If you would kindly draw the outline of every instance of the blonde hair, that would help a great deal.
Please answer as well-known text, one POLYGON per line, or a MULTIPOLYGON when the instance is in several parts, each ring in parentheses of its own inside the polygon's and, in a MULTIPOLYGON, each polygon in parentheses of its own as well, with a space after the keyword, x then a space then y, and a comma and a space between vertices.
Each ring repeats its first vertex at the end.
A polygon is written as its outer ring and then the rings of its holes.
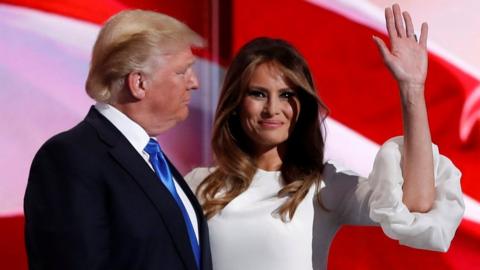
POLYGON ((115 100, 117 94, 123 88, 126 76, 133 71, 138 71, 150 74, 155 65, 154 59, 164 54, 172 53, 180 48, 191 47, 204 47, 204 40, 186 25, 179 21, 167 15, 151 11, 137 10, 129 10, 120 12, 109 19, 102 28, 98 36, 93 49, 89 73, 86 82, 86 90, 88 95, 96 101, 105 102, 115 100))
MULTIPOLYGON (((267 38, 258 38, 251 41, 242 47, 234 59, 228 70, 225 78, 216 112, 211 143, 217 167, 197 188, 197 194, 203 203, 203 209, 207 218, 211 218, 225 207, 229 203, 249 187, 257 168, 250 144, 240 125, 237 111, 247 91, 252 75, 258 66, 262 64, 267 64, 279 69, 283 73, 288 84, 298 90, 298 95, 301 105, 299 117, 292 133, 287 140, 287 148, 281 169, 284 186, 278 193, 278 197, 288 197, 284 204, 278 209, 281 219, 285 222, 292 219, 299 204, 304 199, 312 185, 319 187, 324 166, 323 160, 324 154, 324 142, 320 127, 320 123, 329 111, 317 95, 313 79, 306 62, 297 50, 288 43, 282 40, 267 38)), ((322 205, 318 195, 319 204, 322 205)))

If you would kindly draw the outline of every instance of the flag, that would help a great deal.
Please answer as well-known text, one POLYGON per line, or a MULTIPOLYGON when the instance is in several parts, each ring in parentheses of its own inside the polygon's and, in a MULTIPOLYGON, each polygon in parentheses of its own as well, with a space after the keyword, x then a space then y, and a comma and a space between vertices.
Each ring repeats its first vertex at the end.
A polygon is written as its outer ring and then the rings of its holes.
MULTIPOLYGON (((331 111, 327 124, 327 157, 339 160, 361 174, 368 174, 379 146, 387 139, 402 133, 400 100, 395 82, 385 67, 370 36, 377 35, 386 39, 383 15, 383 8, 390 3, 379 0, 307 0, 267 0, 263 1, 243 0, 231 1, 197 0, 159 1, 149 0, 89 0, 81 1, 63 0, 0 0, 0 76, 2 80, 0 118, 2 125, 0 136, 0 163, 3 170, 0 188, 0 269, 26 269, 26 257, 24 248, 22 202, 31 160, 43 142, 56 133, 70 128, 84 117, 93 101, 85 94, 84 86, 92 47, 101 25, 108 17, 124 9, 140 8, 163 12, 186 23, 207 40, 208 48, 198 52, 199 60, 196 68, 202 87, 193 96, 189 119, 159 138, 166 145, 165 150, 184 174, 195 166, 206 165, 211 161, 209 143, 212 120, 222 76, 233 54, 246 42, 255 37, 266 36, 286 39, 295 45, 306 58, 312 70, 319 93, 331 111)), ((440 253, 407 248, 386 237, 379 227, 346 227, 339 232, 330 250, 329 269, 398 269, 428 267, 436 269, 475 269, 480 258, 480 190, 478 166, 480 162, 480 66, 479 40, 474 37, 480 22, 475 15, 480 5, 468 0, 439 5, 426 1, 397 1, 412 14, 417 30, 422 20, 428 21, 430 26, 429 49, 429 70, 426 93, 432 139, 463 173, 462 184, 467 210, 448 253, 440 253)))

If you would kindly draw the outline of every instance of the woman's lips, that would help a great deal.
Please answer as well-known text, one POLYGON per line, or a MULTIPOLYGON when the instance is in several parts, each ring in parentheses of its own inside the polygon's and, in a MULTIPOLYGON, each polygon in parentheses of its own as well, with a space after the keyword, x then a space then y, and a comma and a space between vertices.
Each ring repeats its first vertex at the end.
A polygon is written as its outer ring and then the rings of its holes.
POLYGON ((274 120, 263 120, 259 121, 260 126, 264 127, 265 128, 270 128, 272 129, 280 127, 284 124, 283 123, 282 121, 274 120))

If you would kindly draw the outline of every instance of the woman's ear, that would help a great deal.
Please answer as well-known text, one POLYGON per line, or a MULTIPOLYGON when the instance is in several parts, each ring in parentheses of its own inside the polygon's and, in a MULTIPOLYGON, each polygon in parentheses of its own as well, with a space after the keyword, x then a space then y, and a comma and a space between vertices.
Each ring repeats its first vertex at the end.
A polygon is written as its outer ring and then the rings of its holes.
POLYGON ((132 96, 137 99, 142 99, 145 97, 148 86, 147 78, 146 78, 145 74, 144 74, 140 72, 133 72, 129 73, 127 78, 128 88, 132 96))

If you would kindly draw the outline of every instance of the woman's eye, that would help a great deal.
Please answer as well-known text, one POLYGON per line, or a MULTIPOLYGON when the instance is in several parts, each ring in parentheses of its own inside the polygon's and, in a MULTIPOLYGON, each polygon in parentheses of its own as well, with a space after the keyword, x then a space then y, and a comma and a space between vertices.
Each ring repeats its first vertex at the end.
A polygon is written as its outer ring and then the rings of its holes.
POLYGON ((263 91, 255 90, 251 90, 248 92, 248 96, 256 97, 258 98, 262 98, 266 97, 265 93, 261 92, 263 91))
POLYGON ((287 92, 283 92, 280 96, 282 98, 289 99, 295 97, 297 94, 295 92, 291 91, 285 91, 287 92))

